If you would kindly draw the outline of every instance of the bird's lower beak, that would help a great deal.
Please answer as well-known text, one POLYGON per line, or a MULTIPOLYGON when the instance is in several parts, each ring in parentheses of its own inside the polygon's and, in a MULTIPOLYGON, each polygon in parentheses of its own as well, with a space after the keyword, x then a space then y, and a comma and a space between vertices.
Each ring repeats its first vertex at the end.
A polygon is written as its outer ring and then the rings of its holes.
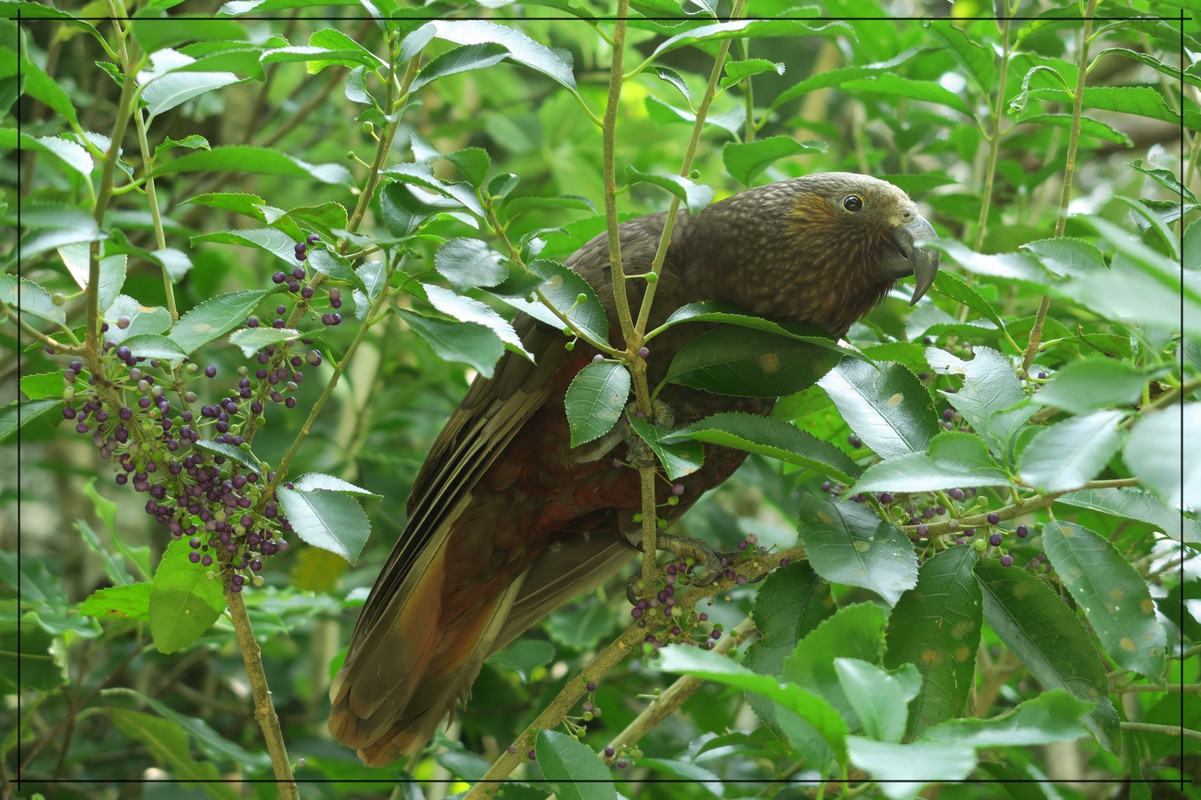
POLYGON ((912 222, 894 228, 892 234, 897 250, 896 255, 888 261, 886 267, 894 279, 911 275, 915 276, 915 290, 911 300, 911 306, 923 297, 935 280, 940 262, 940 252, 920 246, 923 241, 938 238, 931 224, 923 217, 917 216, 912 222))

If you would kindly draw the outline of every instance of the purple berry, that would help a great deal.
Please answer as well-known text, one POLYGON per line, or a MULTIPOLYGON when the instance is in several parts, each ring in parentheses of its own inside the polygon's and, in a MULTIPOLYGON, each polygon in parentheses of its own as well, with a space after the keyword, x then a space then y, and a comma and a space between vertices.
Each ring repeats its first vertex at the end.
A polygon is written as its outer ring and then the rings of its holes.
POLYGON ((1017 526, 1016 533, 1019 538, 1026 538, 1029 534, 1029 529, 1025 524, 1017 526))
POLYGON ((995 513, 989 513, 987 517, 988 523, 994 525, 999 523, 1000 519, 999 515, 995 513))
POLYGON ((1002 566, 1008 567, 1013 564, 1013 556, 1006 554, 1000 559, 1002 566))
POLYGON ((277 284, 283 284, 287 278, 286 274, 281 271, 276 271, 272 276, 272 281, 277 284))
POLYGON ((997 533, 993 533, 989 539, 989 544, 994 547, 1002 545, 1002 538, 1001 534, 997 533))

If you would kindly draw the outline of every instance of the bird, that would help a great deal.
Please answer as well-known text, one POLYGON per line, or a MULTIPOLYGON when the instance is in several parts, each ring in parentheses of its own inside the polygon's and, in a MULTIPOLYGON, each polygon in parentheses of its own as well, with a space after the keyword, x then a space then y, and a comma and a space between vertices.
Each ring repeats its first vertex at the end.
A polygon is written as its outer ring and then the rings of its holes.
MULTIPOLYGON (((620 464, 628 451, 622 438, 572 448, 563 397, 573 378, 598 352, 582 342, 567 349, 563 332, 521 313, 512 322, 533 362, 506 351, 489 377, 477 376, 436 440, 415 480, 407 504, 407 522, 361 609, 343 664, 331 682, 329 731, 369 766, 384 766, 421 752, 442 719, 467 694, 484 661, 554 609, 606 582, 641 551, 639 471, 620 464)), ((813 325, 837 337, 884 298, 900 278, 915 276, 912 305, 932 287, 940 254, 919 244, 938 237, 907 195, 893 184, 865 175, 831 171, 755 186, 694 212, 678 211, 653 300, 648 331, 685 303, 718 300, 750 315, 813 325)), ((723 396, 670 384, 658 394, 678 428, 719 412, 770 413, 774 399, 723 396)), ((625 348, 616 312, 607 237, 603 233, 585 244, 564 262, 591 285, 606 311, 614 347, 625 348)), ((676 505, 662 505, 661 515, 672 524, 706 491, 728 479, 747 453, 706 443, 702 467, 679 479, 684 491, 676 505)), ((620 250, 625 274, 648 273, 668 215, 657 212, 619 224, 620 250)), ((645 364, 652 388, 664 377, 672 356, 706 326, 676 325, 654 339, 645 364)), ((629 302, 636 315, 643 298, 645 281, 627 280, 629 302)), ((659 480, 660 504, 675 488, 659 480)))

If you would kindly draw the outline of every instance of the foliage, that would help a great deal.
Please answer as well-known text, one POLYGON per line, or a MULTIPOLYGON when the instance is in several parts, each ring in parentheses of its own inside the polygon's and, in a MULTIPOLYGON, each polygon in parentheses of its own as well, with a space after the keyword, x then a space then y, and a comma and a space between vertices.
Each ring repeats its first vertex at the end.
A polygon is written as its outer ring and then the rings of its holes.
POLYGON ((122 779, 175 781, 213 797, 277 794, 273 776, 295 776, 305 797, 384 796, 398 770, 368 771, 324 734, 328 684, 354 616, 404 517, 404 501, 428 446, 474 373, 489 375, 503 352, 525 353, 509 319, 521 310, 609 353, 578 376, 568 400, 575 445, 606 435, 629 401, 650 402, 634 353, 614 350, 596 296, 561 262, 615 219, 602 211, 612 168, 621 218, 678 204, 695 211, 744 187, 817 171, 864 171, 895 182, 931 210, 944 265, 930 295, 908 311, 903 286, 838 343, 708 305, 680 309, 669 324, 723 323, 680 355, 668 379, 704 388, 785 395, 770 420, 725 414, 677 431, 635 422, 671 480, 695 468, 702 441, 751 451, 742 472, 683 518, 682 531, 743 552, 711 585, 678 593, 694 624, 676 635, 651 611, 623 633, 624 583, 578 599, 490 661, 438 747, 402 771, 404 796, 437 797, 499 775, 508 797, 912 796, 938 782, 944 797, 1098 797, 1128 779, 1133 797, 1198 776, 1198 701, 1196 515, 1201 473, 1184 444, 1201 433, 1201 233, 1196 206, 1199 43, 1172 2, 1015 5, 1012 19, 893 19, 874 1, 716 3, 634 2, 626 25, 599 2, 320 6, 297 0, 234 0, 220 7, 95 5, 86 16, 35 3, 4 2, 1 25, 5 225, 0 292, 6 390, 0 434, 21 478, 3 489, 4 550, 4 785, 74 797, 115 796, 122 779), (779 354, 787 381, 753 371, 752 351, 779 354), (601 146, 607 101, 618 88, 611 162, 601 146), (608 72, 620 31, 625 33, 620 84, 608 72), (543 707, 544 729, 522 732, 543 707))

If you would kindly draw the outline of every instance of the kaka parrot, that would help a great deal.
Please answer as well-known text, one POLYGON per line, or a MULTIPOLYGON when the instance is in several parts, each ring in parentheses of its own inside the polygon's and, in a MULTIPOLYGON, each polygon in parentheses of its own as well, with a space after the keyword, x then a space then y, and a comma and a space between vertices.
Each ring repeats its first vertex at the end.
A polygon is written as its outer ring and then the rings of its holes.
MULTIPOLYGON (((421 750, 441 719, 470 688, 484 661, 552 610, 608 580, 640 551, 640 478, 637 470, 617 464, 627 454, 623 439, 609 437, 572 449, 564 403, 565 390, 597 351, 582 345, 566 350, 562 332, 520 313, 513 324, 535 363, 506 352, 490 378, 477 377, 433 445, 407 500, 408 519, 361 612, 343 665, 331 684, 330 731, 369 765, 382 766, 421 750)), ((824 173, 749 188, 695 214, 678 213, 653 302, 648 331, 684 303, 720 300, 752 315, 815 325, 839 337, 888 293, 898 278, 915 275, 914 303, 930 288, 938 269, 939 253, 916 246, 936 233, 903 191, 885 181, 851 173, 824 173)), ((722 396, 671 384, 658 395, 680 427, 725 410, 768 414, 774 400, 722 396)), ((709 489, 729 478, 747 453, 706 443, 702 468, 680 479, 684 489, 677 505, 660 507, 669 525, 709 489)), ((565 262, 592 285, 608 313, 610 330, 619 341, 607 241, 603 234, 584 245, 565 262)), ((663 212, 631 219, 619 225, 622 260, 628 274, 648 272, 667 217, 663 212)), ((647 363, 649 385, 656 386, 679 349, 707 326, 676 325, 654 339, 647 363)), ((626 287, 636 315, 646 283, 631 279, 626 287)), ((659 481, 662 504, 671 487, 659 481)))

